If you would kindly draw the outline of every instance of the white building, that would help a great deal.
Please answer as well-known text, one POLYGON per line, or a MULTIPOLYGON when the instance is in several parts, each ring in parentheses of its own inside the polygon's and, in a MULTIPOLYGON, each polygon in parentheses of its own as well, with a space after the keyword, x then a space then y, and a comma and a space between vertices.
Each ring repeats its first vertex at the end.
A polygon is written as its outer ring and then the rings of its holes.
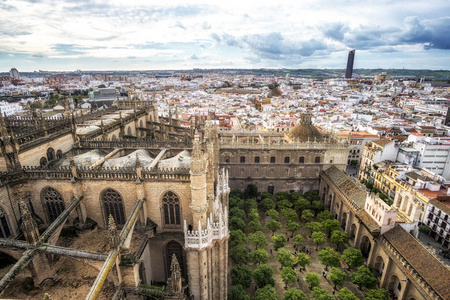
POLYGON ((13 115, 17 113, 19 113, 23 111, 23 107, 19 104, 21 103, 12 103, 6 102, 2 101, 4 102, 0 102, 0 112, 4 117, 5 115, 8 116, 13 115))
POLYGON ((427 137, 420 135, 410 135, 408 138, 408 142, 413 142, 412 147, 418 151, 417 161, 414 166, 417 168, 429 170, 430 171, 445 178, 445 179, 450 180, 450 137, 427 137))

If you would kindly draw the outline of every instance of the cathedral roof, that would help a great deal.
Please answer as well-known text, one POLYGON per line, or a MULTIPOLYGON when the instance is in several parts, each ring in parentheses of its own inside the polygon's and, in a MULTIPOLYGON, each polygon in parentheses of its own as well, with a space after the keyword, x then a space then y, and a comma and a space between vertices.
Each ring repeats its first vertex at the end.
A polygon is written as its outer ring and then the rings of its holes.
MULTIPOLYGON (((107 153, 103 151, 98 149, 95 149, 79 155, 77 155, 72 158, 76 166, 81 167, 88 167, 105 157, 106 154, 107 153)), ((58 165, 63 166, 69 166, 70 164, 70 159, 62 159, 58 165)))
POLYGON ((189 151, 185 150, 176 155, 176 156, 162 160, 158 163, 159 168, 189 168, 190 166, 191 154, 189 151))
POLYGON ((122 168, 127 167, 136 167, 136 157, 138 156, 140 163, 142 167, 146 167, 150 166, 154 159, 150 155, 147 151, 143 149, 139 149, 125 156, 117 158, 107 159, 103 164, 103 168, 110 167, 122 168))

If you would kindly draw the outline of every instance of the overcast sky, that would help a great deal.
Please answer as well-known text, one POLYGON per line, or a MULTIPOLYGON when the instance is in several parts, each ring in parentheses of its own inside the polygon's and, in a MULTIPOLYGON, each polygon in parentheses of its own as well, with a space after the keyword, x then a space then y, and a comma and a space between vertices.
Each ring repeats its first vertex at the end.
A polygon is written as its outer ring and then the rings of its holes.
POLYGON ((450 2, 446 0, 385 0, 369 1, 357 0, 235 1, 220 1, 172 0, 168 1, 102 0, 0 0, 0 70, 4 72, 15 66, 19 71, 50 70, 117 70, 222 68, 345 68, 348 51, 356 48, 355 68, 383 68, 450 69, 450 2))

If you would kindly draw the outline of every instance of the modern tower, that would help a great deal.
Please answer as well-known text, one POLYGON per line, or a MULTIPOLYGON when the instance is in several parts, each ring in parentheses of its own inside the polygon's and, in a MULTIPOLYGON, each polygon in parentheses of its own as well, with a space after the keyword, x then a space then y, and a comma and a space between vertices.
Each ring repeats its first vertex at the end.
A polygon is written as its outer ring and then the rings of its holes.
POLYGON ((10 78, 13 79, 18 80, 20 79, 20 75, 19 72, 16 68, 12 68, 10 71, 10 78))
POLYGON ((350 52, 349 50, 347 65, 345 76, 346 79, 350 79, 352 76, 355 53, 355 50, 351 50, 350 52))

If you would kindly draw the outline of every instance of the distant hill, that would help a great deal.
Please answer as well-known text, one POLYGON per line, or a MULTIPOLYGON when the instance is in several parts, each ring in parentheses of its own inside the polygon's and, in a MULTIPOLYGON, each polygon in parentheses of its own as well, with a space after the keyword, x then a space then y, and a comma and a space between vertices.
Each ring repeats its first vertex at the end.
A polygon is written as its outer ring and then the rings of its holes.
MULTIPOLYGON (((103 74, 114 75, 133 75, 137 74, 146 75, 153 75, 159 77, 167 77, 191 74, 209 74, 213 73, 217 74, 240 75, 252 75, 286 76, 288 74, 292 77, 303 77, 324 78, 343 77, 345 73, 345 69, 272 69, 265 68, 259 69, 196 69, 189 70, 155 70, 123 71, 119 70, 103 71, 97 71, 93 70, 73 72, 56 72, 50 71, 28 72, 20 72, 21 76, 30 77, 35 77, 53 74, 65 74, 75 76, 83 74, 99 75, 103 74)), ((411 69, 354 69, 354 77, 372 77, 383 72, 387 72, 392 77, 404 78, 408 79, 423 78, 427 81, 432 80, 450 80, 450 70, 433 70, 411 69)), ((2 72, 0 76, 9 76, 9 72, 2 72)))

